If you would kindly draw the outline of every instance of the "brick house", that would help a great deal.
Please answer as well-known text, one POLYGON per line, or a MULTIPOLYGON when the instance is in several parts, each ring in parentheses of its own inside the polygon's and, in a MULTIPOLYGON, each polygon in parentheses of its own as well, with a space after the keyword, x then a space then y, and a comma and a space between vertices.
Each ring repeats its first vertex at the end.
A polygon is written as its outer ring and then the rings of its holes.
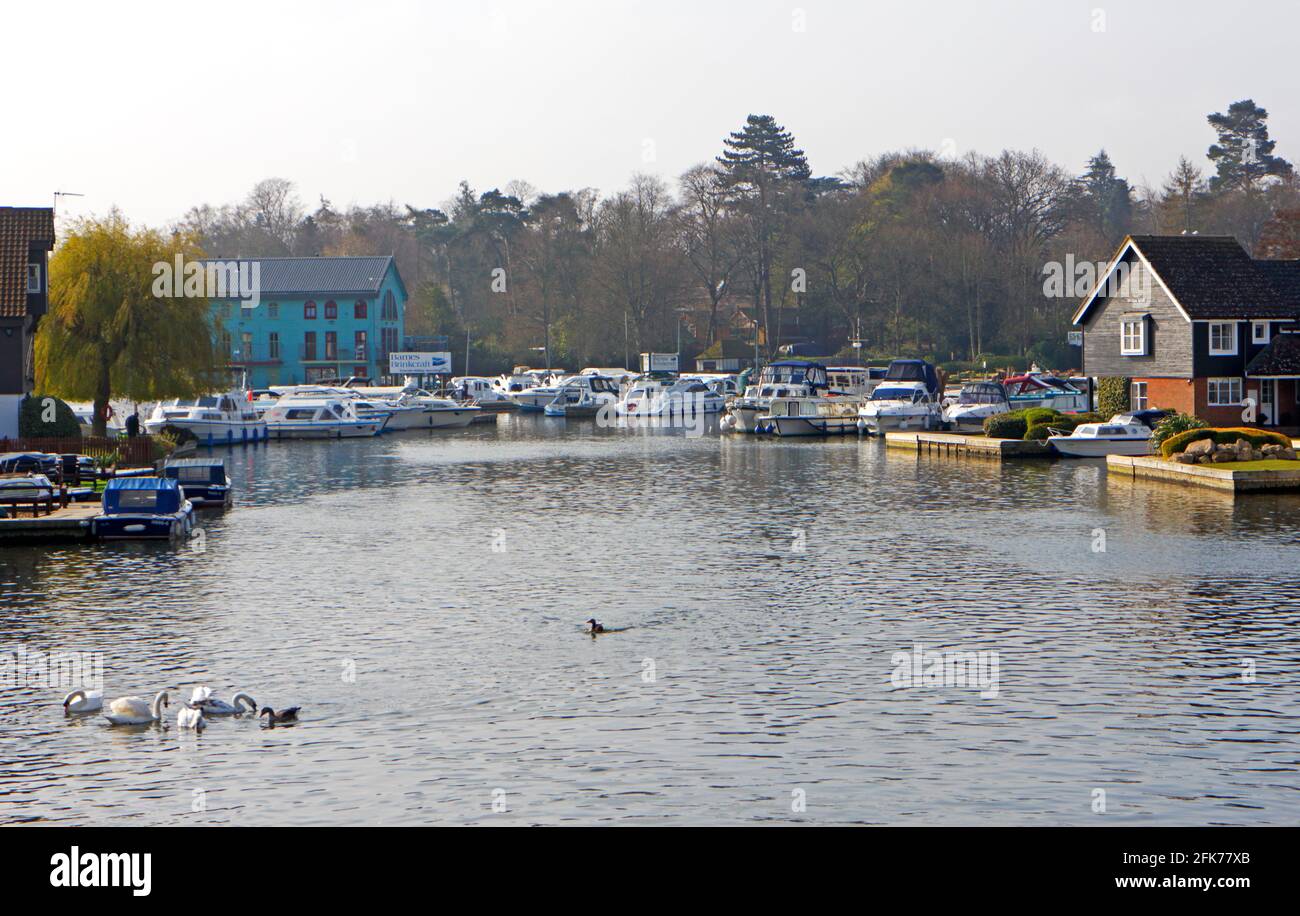
POLYGON ((1258 404, 1256 426, 1300 426, 1300 368, 1279 357, 1300 340, 1288 328, 1300 315, 1300 261, 1253 260, 1233 237, 1140 235, 1127 237, 1093 289, 1074 314, 1072 324, 1083 331, 1083 368, 1087 376, 1132 378, 1132 408, 1159 407, 1197 415, 1215 426, 1242 425, 1245 398, 1258 404))
POLYGON ((48 253, 53 249, 55 240, 53 208, 0 207, 0 438, 16 437, 18 433, 18 410, 23 397, 32 392, 35 384, 35 370, 33 340, 38 323, 48 308, 48 253))

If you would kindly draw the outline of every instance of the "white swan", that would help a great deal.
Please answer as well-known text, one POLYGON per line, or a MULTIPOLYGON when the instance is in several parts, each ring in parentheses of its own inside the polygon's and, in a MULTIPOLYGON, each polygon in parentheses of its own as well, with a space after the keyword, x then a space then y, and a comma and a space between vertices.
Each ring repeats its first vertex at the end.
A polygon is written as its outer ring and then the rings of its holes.
POLYGON ((256 701, 246 692, 240 691, 235 693, 229 703, 213 696, 210 688, 204 687, 196 687, 192 693, 191 704, 200 707, 202 711, 208 715, 231 715, 249 711, 257 711, 256 701), (247 710, 241 705, 241 701, 247 704, 247 710))
POLYGON ((111 724, 146 724, 161 720, 161 709, 170 704, 167 691, 160 691, 155 697, 151 704, 142 697, 132 696, 115 699, 109 705, 109 711, 104 714, 111 724))
POLYGON ((65 713, 87 713, 100 711, 102 707, 103 697, 102 691, 78 688, 65 696, 63 703, 65 713))
POLYGON ((192 729, 200 731, 207 725, 201 708, 191 705, 187 705, 178 711, 177 718, 177 724, 180 729, 192 729))

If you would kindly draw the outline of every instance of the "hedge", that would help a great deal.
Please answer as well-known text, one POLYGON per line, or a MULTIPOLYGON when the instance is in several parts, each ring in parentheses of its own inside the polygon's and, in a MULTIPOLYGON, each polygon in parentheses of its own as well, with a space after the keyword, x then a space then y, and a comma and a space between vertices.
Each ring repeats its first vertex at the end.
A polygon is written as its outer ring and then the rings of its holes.
POLYGON ((65 402, 57 398, 43 395, 29 395, 20 403, 19 426, 19 436, 23 438, 80 438, 82 434, 80 424, 72 410, 65 402), (47 419, 47 400, 53 404, 53 419, 47 419))
POLYGON ((1131 407, 1130 390, 1130 379, 1122 377, 1099 378, 1097 388, 1097 404, 1098 412, 1108 416, 1130 412, 1131 407))
POLYGON ((1160 446, 1162 456, 1168 458, 1185 450, 1188 445, 1198 440, 1209 439, 1220 445, 1229 445, 1243 438, 1256 448, 1269 444, 1278 444, 1290 449, 1293 445, 1290 438, 1279 433, 1247 427, 1237 428, 1207 428, 1189 429, 1167 439, 1160 446))
POLYGON ((1005 439, 1022 439, 1027 431, 1028 425, 1019 411, 989 416, 984 422, 985 435, 990 438, 1005 439))

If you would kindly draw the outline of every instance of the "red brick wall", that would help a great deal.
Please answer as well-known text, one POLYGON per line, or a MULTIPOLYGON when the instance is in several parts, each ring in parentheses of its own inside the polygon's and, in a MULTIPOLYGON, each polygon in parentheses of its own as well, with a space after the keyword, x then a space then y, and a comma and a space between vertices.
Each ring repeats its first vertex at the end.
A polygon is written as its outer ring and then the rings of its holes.
POLYGON ((1148 406, 1152 408, 1172 409, 1184 413, 1193 413, 1196 405, 1195 399, 1196 393, 1194 383, 1200 382, 1200 390, 1202 401, 1204 397, 1204 380, 1161 378, 1133 378, 1133 382, 1146 382, 1148 406))

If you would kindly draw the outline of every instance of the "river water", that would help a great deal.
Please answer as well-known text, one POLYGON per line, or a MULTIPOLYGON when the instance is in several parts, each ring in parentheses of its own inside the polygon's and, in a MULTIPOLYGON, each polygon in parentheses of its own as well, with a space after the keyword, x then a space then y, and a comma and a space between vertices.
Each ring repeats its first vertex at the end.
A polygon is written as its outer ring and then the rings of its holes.
POLYGON ((12 677, 0 692, 0 823, 143 824, 1293 824, 1300 820, 1300 495, 1245 496, 1109 479, 1100 461, 999 464, 920 457, 868 440, 772 440, 708 431, 598 429, 592 422, 515 415, 493 426, 328 443, 273 443, 228 451, 236 507, 200 515, 201 537, 184 545, 134 544, 0 549, 0 651, 101 653, 105 696, 172 694, 163 726, 111 727, 99 716, 64 718, 60 689, 12 677), (250 692, 260 704, 304 707, 298 725, 267 728, 250 716, 214 720, 200 736, 175 728, 176 699, 198 685, 250 692), (907 682, 918 651, 980 653, 979 679, 907 682), (589 616, 620 632, 584 636, 589 616))

